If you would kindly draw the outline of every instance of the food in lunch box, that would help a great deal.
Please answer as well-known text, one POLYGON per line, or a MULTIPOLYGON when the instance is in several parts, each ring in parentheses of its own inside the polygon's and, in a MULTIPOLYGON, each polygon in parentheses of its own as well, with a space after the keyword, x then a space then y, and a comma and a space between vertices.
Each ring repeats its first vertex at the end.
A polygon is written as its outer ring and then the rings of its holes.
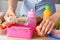
POLYGON ((0 30, 4 29, 3 28, 3 27, 0 23, 0 30))
POLYGON ((17 23, 25 23, 25 20, 15 19, 14 22, 17 23))
POLYGON ((8 26, 10 24, 7 22, 3 22, 2 25, 4 26, 8 26))
POLYGON ((17 23, 26 23, 26 20, 25 19, 21 19, 24 17, 20 18, 14 18, 10 16, 9 18, 8 16, 6 21, 8 22, 17 23))

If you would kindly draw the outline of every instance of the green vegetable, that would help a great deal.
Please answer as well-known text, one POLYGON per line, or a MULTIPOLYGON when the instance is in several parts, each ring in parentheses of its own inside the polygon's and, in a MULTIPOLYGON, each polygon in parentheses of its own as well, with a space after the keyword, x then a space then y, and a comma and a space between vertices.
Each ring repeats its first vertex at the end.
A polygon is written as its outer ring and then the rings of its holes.
POLYGON ((26 17, 27 16, 23 14, 22 17, 26 17))
POLYGON ((56 25, 56 28, 59 29, 60 29, 60 23, 59 21, 56 25))

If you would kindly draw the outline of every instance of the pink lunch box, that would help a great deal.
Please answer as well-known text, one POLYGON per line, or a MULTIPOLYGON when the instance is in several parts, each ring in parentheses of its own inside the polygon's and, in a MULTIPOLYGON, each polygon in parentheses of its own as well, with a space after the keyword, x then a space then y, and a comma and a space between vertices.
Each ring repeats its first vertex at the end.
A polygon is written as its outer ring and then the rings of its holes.
POLYGON ((17 38, 33 38, 34 34, 35 27, 31 25, 20 24, 16 23, 7 27, 7 36, 9 36, 9 37, 17 37, 17 38), (16 28, 14 28, 13 26, 16 26, 16 28), (23 27, 19 29, 19 27, 23 27), (26 29, 26 28, 29 28, 29 29, 26 29), (25 29, 24 29, 25 28, 25 29))

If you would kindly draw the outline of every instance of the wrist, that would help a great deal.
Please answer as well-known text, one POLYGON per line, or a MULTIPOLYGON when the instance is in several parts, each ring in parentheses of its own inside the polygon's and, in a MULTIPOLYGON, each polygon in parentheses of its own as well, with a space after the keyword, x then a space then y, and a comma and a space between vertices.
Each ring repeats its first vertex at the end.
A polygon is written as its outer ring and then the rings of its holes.
POLYGON ((14 11, 16 10, 11 7, 9 7, 8 10, 10 10, 14 12, 16 12, 14 11))
POLYGON ((59 21, 60 19, 60 10, 59 10, 55 13, 59 21))

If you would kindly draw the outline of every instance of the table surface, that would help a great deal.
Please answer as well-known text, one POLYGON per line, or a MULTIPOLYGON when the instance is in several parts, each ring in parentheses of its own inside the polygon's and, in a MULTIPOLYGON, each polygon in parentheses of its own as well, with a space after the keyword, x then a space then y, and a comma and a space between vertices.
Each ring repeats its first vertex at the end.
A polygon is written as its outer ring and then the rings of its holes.
POLYGON ((33 39, 29 39, 17 38, 9 37, 4 35, 0 35, 0 40, 54 40, 46 37, 39 37, 35 36, 33 39))

